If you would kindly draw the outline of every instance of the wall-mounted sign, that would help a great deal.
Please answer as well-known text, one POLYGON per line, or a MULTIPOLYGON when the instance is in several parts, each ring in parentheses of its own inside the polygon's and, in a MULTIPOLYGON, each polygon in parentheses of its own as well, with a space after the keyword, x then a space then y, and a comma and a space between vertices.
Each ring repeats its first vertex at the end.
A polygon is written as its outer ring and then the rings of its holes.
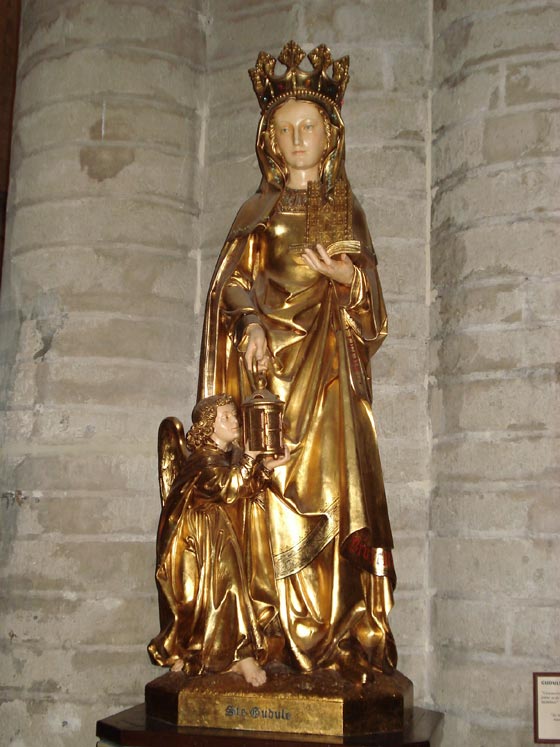
POLYGON ((533 673, 534 721, 534 742, 538 744, 560 744, 560 672, 547 673, 543 672, 533 673))

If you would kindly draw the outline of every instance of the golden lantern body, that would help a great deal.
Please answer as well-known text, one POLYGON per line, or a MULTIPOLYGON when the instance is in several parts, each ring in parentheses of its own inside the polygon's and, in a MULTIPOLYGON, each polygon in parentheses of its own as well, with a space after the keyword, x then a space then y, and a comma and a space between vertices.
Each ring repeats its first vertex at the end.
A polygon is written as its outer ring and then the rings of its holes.
POLYGON ((256 387, 254 392, 242 404, 242 413, 245 449, 249 451, 259 452, 265 455, 280 455, 284 452, 283 429, 283 420, 284 402, 266 388, 266 378, 264 374, 258 373, 254 377, 256 387))

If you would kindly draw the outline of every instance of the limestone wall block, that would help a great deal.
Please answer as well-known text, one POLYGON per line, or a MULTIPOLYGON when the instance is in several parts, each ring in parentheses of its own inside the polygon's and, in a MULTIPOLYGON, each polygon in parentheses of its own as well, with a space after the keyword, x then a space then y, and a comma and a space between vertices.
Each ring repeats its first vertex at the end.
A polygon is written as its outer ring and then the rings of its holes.
POLYGON ((24 156, 41 148, 78 143, 85 145, 84 141, 93 141, 97 143, 121 141, 155 146, 193 156, 198 148, 201 126, 199 114, 191 108, 128 99, 117 94, 94 96, 86 100, 61 101, 30 109, 19 117, 17 126, 19 146, 24 156))
POLYGON ((414 481, 398 483, 385 480, 392 531, 404 534, 408 532, 427 532, 429 521, 427 508, 430 502, 430 486, 428 482, 414 481))
POLYGON ((375 414, 379 434, 384 438, 403 437, 409 436, 413 440, 425 441, 426 436, 427 421, 426 406, 426 393, 421 379, 414 388, 406 387, 377 385, 375 395, 375 414))
POLYGON ((227 22, 214 24, 207 38, 207 46, 208 62, 213 63, 230 64, 231 57, 237 61, 243 60, 248 69, 247 61, 253 66, 258 53, 261 49, 277 56, 286 42, 294 36, 294 30, 300 27, 298 6, 288 2, 280 2, 270 6, 257 5, 254 12, 228 15, 227 22))
POLYGON ((426 448, 424 440, 416 441, 407 438, 393 437, 381 437, 379 441, 381 460, 383 466, 384 480, 390 483, 394 482, 401 483, 422 481, 427 479, 430 471, 429 462, 429 454, 426 448))
POLYGON ((557 51, 560 47, 560 42, 556 33, 560 17, 560 9, 555 6, 539 6, 532 8, 513 9, 499 14, 470 17, 456 21, 443 30, 434 45, 434 75, 436 82, 448 78, 450 70, 456 72, 474 65, 492 62, 519 54, 557 51))
POLYGON ((505 653, 508 613, 508 605, 495 596, 492 600, 462 599, 453 596, 441 598, 435 598, 432 610, 432 620, 435 636, 438 641, 438 645, 448 649, 504 654, 505 653), (487 624, 480 624, 486 620, 487 624))
POLYGON ((393 552, 395 566, 398 582, 398 589, 403 592, 411 590, 423 589, 426 583, 427 563, 428 562, 426 545, 424 537, 415 537, 407 536, 395 533, 395 548, 393 552))
POLYGON ((193 213, 198 207, 197 183, 193 173, 193 157, 188 155, 171 154, 136 145, 93 143, 89 144, 64 146, 37 153, 22 160, 12 193, 16 208, 20 201, 39 201, 47 196, 49 200, 61 200, 76 197, 103 197, 110 196, 115 199, 138 196, 147 198, 177 201, 179 206, 186 205, 193 213))
POLYGON ((88 449, 79 445, 73 448, 56 446, 37 448, 31 443, 25 449, 11 450, 20 460, 13 472, 12 482, 14 490, 20 490, 25 494, 38 491, 70 491, 74 490, 104 492, 102 491, 136 490, 143 494, 148 490, 152 494, 157 491, 157 460, 154 455, 141 454, 133 447, 122 446, 120 453, 115 453, 114 449, 110 449, 111 443, 108 438, 104 448, 88 449))
POLYGON ((548 657, 556 658, 560 653, 560 607, 557 602, 549 606, 535 604, 525 607, 521 607, 518 611, 518 615, 513 617, 511 646, 513 656, 522 656, 531 658, 548 657))
MULTIPOLYGON (((500 437, 495 434, 478 438, 465 438, 440 442, 436 441, 433 453, 435 473, 440 484, 448 482, 456 483, 460 482, 471 483, 494 481, 498 482, 555 478, 559 441, 557 437, 520 433, 500 437)), ((436 562, 441 562, 443 557, 439 557, 436 562)))
POLYGON ((311 38, 322 39, 337 52, 341 42, 336 43, 332 40, 345 39, 347 44, 363 44, 374 45, 376 41, 392 42, 405 40, 422 45, 428 45, 428 6, 421 0, 393 0, 390 4, 377 0, 373 2, 362 0, 345 5, 333 6, 326 5, 320 0, 310 0, 303 5, 305 26, 311 38))
MULTIPOLYGON (((135 448, 142 454, 155 456, 156 452, 157 430, 161 421, 169 413, 166 407, 149 407, 127 411, 112 407, 106 408, 85 407, 81 405, 49 406, 42 404, 34 407, 33 413, 17 410, 6 414, 6 431, 16 442, 18 432, 23 438, 27 435, 36 447, 51 445, 55 442, 63 447, 73 444, 81 444, 87 450, 98 450, 105 445, 108 452, 118 441, 130 449, 135 448)), ((175 414, 184 422, 192 409, 189 403, 184 403, 175 414)))
MULTIPOLYGON (((488 661, 486 666, 481 666, 480 660, 456 655, 444 656, 437 667, 434 682, 434 696, 437 703, 443 702, 455 712, 468 713, 471 719, 475 715, 490 717, 508 717, 529 722, 532 717, 532 698, 527 695, 527 683, 531 681, 533 668, 530 663, 510 662, 505 659, 488 661), (507 697, 495 697, 496 692, 503 691, 504 683, 507 683, 507 697), (454 682, 461 682, 463 687, 457 688, 452 686, 454 682)), ((524 746, 529 743, 521 742, 524 746)))
MULTIPOLYGON (((426 195, 403 195, 381 191, 369 190, 361 195, 358 191, 358 196, 369 220, 369 226, 375 241, 376 238, 393 238, 416 239, 423 238, 426 230, 426 195)), ((387 290, 393 292, 392 288, 387 290)))
POLYGON ((505 81, 505 101, 508 106, 513 106, 534 103, 556 103, 560 97, 557 84, 560 74, 560 59, 537 59, 532 61, 508 65, 505 81))
POLYGON ((156 586, 154 581, 154 598, 142 596, 122 596, 94 598, 81 597, 76 594, 48 595, 15 595, 2 601, 5 613, 0 622, 0 633, 5 640, 11 633, 15 635, 17 643, 33 645, 39 643, 46 648, 72 648, 79 645, 124 646, 129 647, 147 645, 152 628, 157 633, 158 622, 156 586))
POLYGON ((441 231, 434 236, 431 249, 433 282, 438 287, 453 285, 469 280, 512 276, 525 277, 546 277, 557 271, 558 226, 554 220, 541 215, 532 219, 516 220, 514 215, 510 220, 492 225, 474 225, 463 231, 451 221, 443 226, 441 231))
POLYGON ((186 319, 187 309, 192 307, 192 290, 189 283, 196 272, 196 261, 177 251, 143 251, 138 246, 108 246, 73 248, 55 246, 21 253, 13 259, 14 273, 17 277, 25 310, 30 314, 37 298, 50 295, 56 299, 56 305, 62 313, 80 312, 123 313, 132 316, 142 316, 173 320, 186 319))
POLYGON ((178 4, 172 5, 163 1, 153 2, 138 0, 124 4, 118 0, 96 0, 88 3, 81 2, 69 5, 65 9, 65 27, 64 36, 66 45, 86 45, 92 42, 96 45, 114 45, 120 47, 144 48, 152 52, 159 52, 166 56, 172 55, 185 59, 201 69, 204 65, 205 41, 198 13, 184 4, 182 12, 178 12, 178 4))
MULTIPOLYGON (((533 532, 556 534, 560 534, 560 519, 558 508, 560 497, 560 491, 554 473, 551 473, 551 479, 550 484, 544 486, 542 491, 535 491, 535 497, 529 510, 528 522, 529 530, 533 532)), ((557 417, 555 412, 552 417, 557 417)))
POLYGON ((483 13, 491 13, 495 11, 507 10, 511 6, 518 5, 518 0, 470 0, 467 5, 461 0, 435 0, 434 5, 434 23, 437 30, 444 28, 452 22, 474 14, 483 13))
POLYGON ((390 381, 392 385, 421 385, 424 380, 426 364, 426 343, 422 340, 399 340, 391 329, 388 339, 383 343, 383 347, 376 354, 372 361, 373 380, 375 389, 381 383, 390 381))
POLYGON ((181 322, 173 320, 131 320, 107 317, 99 318, 73 315, 68 318, 54 336, 49 351, 49 360, 53 357, 62 359, 66 357, 122 359, 126 358, 151 361, 163 365, 170 363, 181 365, 185 361, 195 344, 194 331, 187 321, 181 322))
POLYGON ((414 97, 406 94, 382 93, 371 97, 351 96, 350 83, 343 109, 343 115, 346 127, 346 143, 348 147, 366 146, 370 147, 380 141, 385 145, 390 141, 402 141, 423 144, 427 121, 427 105, 425 100, 418 96, 414 97))
POLYGON ((553 277, 549 279, 535 280, 527 284, 526 311, 526 316, 529 321, 555 322, 558 318, 558 310, 560 307, 560 285, 558 277, 553 277))
POLYGON ((406 44, 405 46, 392 45, 388 48, 389 72, 386 76, 388 89, 403 92, 416 92, 419 96, 423 97, 431 79, 430 60, 424 45, 415 46, 406 44))
POLYGON ((187 210, 168 203, 128 196, 120 198, 108 195, 97 197, 78 197, 50 203, 45 201, 33 204, 19 206, 13 220, 11 240, 13 253, 32 246, 53 244, 58 247, 61 243, 91 246, 92 236, 99 243, 128 243, 179 249, 189 245, 195 233, 192 227, 194 218, 187 210))
POLYGON ((469 744, 487 744, 493 747, 526 747, 532 743, 533 737, 533 724, 529 717, 524 720, 516 717, 505 719, 499 719, 493 724, 489 723, 487 718, 483 715, 478 716, 463 710, 460 717, 450 712, 446 714, 443 726, 443 743, 452 745, 469 744))
MULTIPOLYGON (((243 195, 236 206, 231 201, 220 208, 213 209, 209 207, 205 212, 203 224, 204 225, 203 236, 201 246, 201 254, 203 270, 203 282, 206 277, 209 281, 218 258, 219 253, 223 246, 235 217, 243 201, 249 197, 255 191, 251 188, 247 190, 247 195, 243 195)), ((206 291, 208 284, 200 285, 206 291)))
MULTIPOLYGON (((74 537, 78 535, 98 536, 119 534, 138 537, 149 542, 155 540, 161 505, 157 483, 157 431, 156 427, 152 453, 143 455, 147 460, 151 460, 153 473, 150 480, 141 493, 135 488, 105 487, 106 493, 100 488, 80 486, 68 489, 32 490, 23 491, 15 498, 6 499, 5 508, 16 537, 28 539, 44 535, 46 540, 51 535, 74 537), (141 503, 144 510, 138 510, 141 503)), ((99 444, 82 443, 84 457, 101 448, 99 444)), ((102 445, 108 455, 118 444, 108 436, 102 445)), ((39 454, 42 445, 33 443, 32 447, 39 454)), ((130 450, 129 442, 125 447, 130 450)))
POLYGON ((13 700, 0 704, 0 713, 6 738, 14 742, 19 739, 22 744, 42 744, 46 747, 74 747, 78 743, 86 744, 95 733, 95 725, 101 714, 108 715, 133 706, 139 699, 130 695, 121 699, 117 693, 111 696, 106 696, 95 703, 75 703, 66 698, 54 702, 51 696, 47 701, 37 694, 31 700, 26 693, 18 693, 13 700))
POLYGON ((447 330, 458 328, 467 329, 473 326, 494 324, 499 323, 506 324, 519 323, 524 317, 524 308, 526 300, 528 282, 517 278, 512 278, 486 285, 479 284, 465 285, 452 289, 442 294, 440 305, 440 311, 441 319, 447 330))
MULTIPOLYGON (((389 334, 391 340, 401 339, 407 341, 414 339, 425 339, 428 319, 428 308, 423 300, 398 299, 386 293, 386 300, 388 305, 389 325, 389 334)), ((381 278, 383 283, 383 274, 385 265, 385 261, 381 261, 380 266, 381 278)))
POLYGON ((64 43, 65 23, 64 5, 60 2, 42 3, 42 7, 38 7, 39 3, 34 4, 22 3, 22 18, 18 59, 20 64, 32 57, 42 54, 52 54, 61 51, 64 43))
POLYGON ((506 487, 498 487, 495 480, 487 483, 480 481, 462 487, 442 485, 433 495, 431 509, 431 527, 436 534, 447 536, 455 536, 492 534, 512 537, 525 535, 528 527, 528 513, 533 502, 538 502, 547 492, 547 488, 521 484, 510 484, 506 487))
POLYGON ((12 546, 13 562, 10 567, 2 569, 1 574, 5 590, 29 591, 33 589, 40 591, 89 592, 104 594, 110 597, 120 594, 125 578, 127 593, 152 591, 154 564, 153 548, 149 542, 126 541, 122 538, 111 541, 94 541, 81 537, 80 541, 68 542, 56 541, 50 538, 14 542, 12 546))
POLYGON ((118 693, 118 699, 122 701, 128 698, 136 700, 143 691, 144 686, 158 671, 150 664, 147 656, 140 647, 127 650, 121 650, 108 648, 102 652, 96 647, 91 650, 61 649, 43 649, 39 645, 34 648, 14 644, 6 658, 6 679, 10 684, 14 683, 14 690, 24 693, 26 689, 32 689, 36 693, 48 697, 59 699, 71 698, 82 702, 90 700, 92 692, 118 693), (122 671, 127 671, 128 676, 123 678, 122 671), (56 680, 52 676, 52 672, 57 672, 56 680))
MULTIPOLYGON (((253 51, 247 53, 243 61, 235 59, 231 61, 223 60, 216 62, 208 60, 208 72, 206 80, 209 101, 212 107, 220 108, 225 111, 235 111, 239 109, 245 109, 254 113, 255 119, 254 127, 255 133, 259 115, 259 108, 247 70, 254 66, 258 52, 253 51)), ((275 52, 271 54, 279 53, 280 48, 275 52)))
POLYGON ((434 143, 432 153, 433 158, 432 162, 433 166, 432 178, 434 186, 438 186, 443 179, 460 179, 471 170, 484 165, 486 163, 483 152, 484 148, 484 122, 480 120, 471 120, 463 125, 459 125, 443 132, 434 143))
POLYGON ((515 161, 522 158, 542 158, 556 155, 560 149, 560 108, 552 111, 526 111, 507 114, 503 116, 488 118, 485 123, 484 133, 483 156, 486 163, 495 163, 505 161, 515 161))
POLYGON ((525 368, 554 368, 555 362, 554 345, 559 343, 559 330, 553 327, 549 328, 545 331, 541 329, 521 326, 509 328, 485 329, 474 331, 455 332, 444 339, 438 353, 439 367, 436 372, 441 375, 466 374, 477 372, 494 372, 525 368))
POLYGON ((525 215, 537 210, 539 213, 557 210, 556 194, 560 188, 560 173, 555 163, 545 163, 541 165, 528 164, 514 169, 485 170, 467 177, 452 190, 439 193, 434 204, 433 219, 437 227, 446 221, 457 221, 464 225, 477 220, 499 216, 525 215))
POLYGON ((428 665, 428 655, 425 648, 415 647, 401 647, 398 651, 398 669, 411 679, 414 685, 414 703, 419 706, 423 705, 427 707, 433 703, 429 690, 428 681, 425 675, 428 665))
POLYGON ((513 595, 517 598, 538 597, 544 600, 557 600, 558 566, 553 560, 559 548, 559 539, 505 539, 476 537, 469 539, 438 538, 433 538, 433 551, 432 560, 433 582, 442 594, 452 594, 459 588, 463 597, 492 594, 498 598, 502 595, 513 595))
POLYGON ((148 52, 131 49, 87 48, 68 52, 56 57, 45 59, 20 74, 16 113, 73 97, 81 98, 97 94, 116 94, 145 98, 154 101, 183 106, 192 106, 196 104, 196 80, 198 73, 185 61, 153 55, 148 52))
POLYGON ((213 240, 220 248, 224 242, 232 222, 237 212, 245 200, 257 191, 261 179, 261 175, 255 155, 243 155, 232 161, 222 161, 211 164, 207 167, 206 183, 206 193, 210 196, 211 202, 203 217, 204 224, 209 230, 204 232, 205 241, 213 240), (215 210, 221 212, 220 226, 223 226, 221 236, 216 236, 210 227, 215 224, 212 215, 215 210), (232 195, 237 195, 237 202, 232 201, 232 195))
POLYGON ((560 388, 551 370, 548 375, 492 380, 483 379, 468 381, 446 382, 444 393, 446 432, 473 431, 511 431, 522 430, 540 432, 554 426, 554 417, 551 411, 551 402, 556 401, 560 393, 560 388))
POLYGON ((467 74, 455 76, 434 90, 432 106, 433 112, 433 131, 437 135, 454 124, 460 123, 496 110, 500 103, 500 88, 502 77, 498 64, 473 70, 467 74))
POLYGON ((354 190, 366 190, 370 187, 384 187, 392 190, 407 191, 422 191, 426 189, 425 170, 425 150, 423 146, 381 146, 373 148, 357 147, 348 147, 346 160, 348 176, 354 190))
MULTIPOLYGON (((393 246, 390 251, 383 251, 383 257, 384 261, 381 278, 384 290, 387 294, 415 300, 424 298, 426 285, 425 268, 425 254, 424 247, 419 245, 415 246, 393 246)), ((375 216, 377 210, 383 222, 383 208, 389 210, 395 207, 398 199, 402 203, 406 203, 406 196, 392 199, 382 196, 375 209, 372 207, 368 209, 368 215, 375 216)), ((409 208, 410 226, 411 233, 413 228, 412 224, 415 216, 413 210, 419 213, 422 207, 422 201, 417 198, 413 201, 411 197, 409 208)), ((370 230, 382 235, 387 235, 387 226, 374 219, 370 224, 370 230)), ((418 224, 415 228, 417 232, 417 236, 421 237, 422 226, 418 224)), ((386 216, 387 224, 393 216, 386 216)))
MULTIPOLYGON (((237 15, 242 16, 248 14, 252 14, 263 5, 262 0, 222 0, 214 5, 213 10, 215 18, 221 22, 231 18, 237 15)), ((288 3, 284 0, 277 2, 279 13, 283 13, 288 3)))
POLYGON ((109 359, 82 358, 68 359, 63 358, 31 364, 20 364, 22 374, 31 379, 36 378, 40 403, 61 405, 75 403, 94 405, 112 405, 120 407, 176 407, 196 388, 195 363, 187 360, 181 365, 163 367, 144 362, 130 361, 114 362, 109 359))
MULTIPOLYGON (((385 87, 385 77, 384 68, 386 64, 386 59, 388 46, 366 44, 359 46, 353 44, 349 70, 350 80, 345 98, 348 100, 354 93, 361 92, 382 91, 385 87)), ((348 53, 342 49, 342 43, 335 43, 335 59, 348 53)), ((405 66, 404 60, 401 65, 405 66)))
MULTIPOLYGON (((251 156, 256 163, 255 143, 257 128, 260 114, 257 101, 255 97, 254 105, 240 108, 233 111, 228 107, 218 105, 209 112, 207 130, 207 161, 209 165, 228 160, 234 163, 251 156)), ((247 77, 247 84, 251 85, 248 76, 247 77)))
POLYGON ((423 647, 425 643, 425 631, 427 623, 429 600, 425 597, 406 596, 400 593, 399 585, 396 592, 396 603, 390 615, 390 624, 397 646, 397 651, 401 647, 423 647))

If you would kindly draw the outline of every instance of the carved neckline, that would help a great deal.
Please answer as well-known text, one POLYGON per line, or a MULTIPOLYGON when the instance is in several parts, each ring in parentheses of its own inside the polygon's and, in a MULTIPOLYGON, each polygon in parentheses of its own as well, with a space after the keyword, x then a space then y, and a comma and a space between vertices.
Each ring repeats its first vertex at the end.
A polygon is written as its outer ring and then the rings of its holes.
POLYGON ((305 213, 307 204, 307 189, 293 189, 289 187, 285 187, 277 206, 278 212, 285 213, 305 213))

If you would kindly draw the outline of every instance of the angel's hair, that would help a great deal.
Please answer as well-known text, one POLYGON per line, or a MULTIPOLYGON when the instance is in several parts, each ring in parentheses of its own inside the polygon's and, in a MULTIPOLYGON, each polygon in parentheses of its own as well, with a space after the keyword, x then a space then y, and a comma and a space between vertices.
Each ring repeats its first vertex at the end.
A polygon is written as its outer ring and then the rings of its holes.
POLYGON ((225 405, 234 404, 233 398, 229 395, 221 393, 207 397, 199 401, 195 406, 192 413, 192 425, 186 435, 186 441, 188 449, 192 452, 199 448, 204 444, 210 442, 217 414, 217 408, 225 405))

